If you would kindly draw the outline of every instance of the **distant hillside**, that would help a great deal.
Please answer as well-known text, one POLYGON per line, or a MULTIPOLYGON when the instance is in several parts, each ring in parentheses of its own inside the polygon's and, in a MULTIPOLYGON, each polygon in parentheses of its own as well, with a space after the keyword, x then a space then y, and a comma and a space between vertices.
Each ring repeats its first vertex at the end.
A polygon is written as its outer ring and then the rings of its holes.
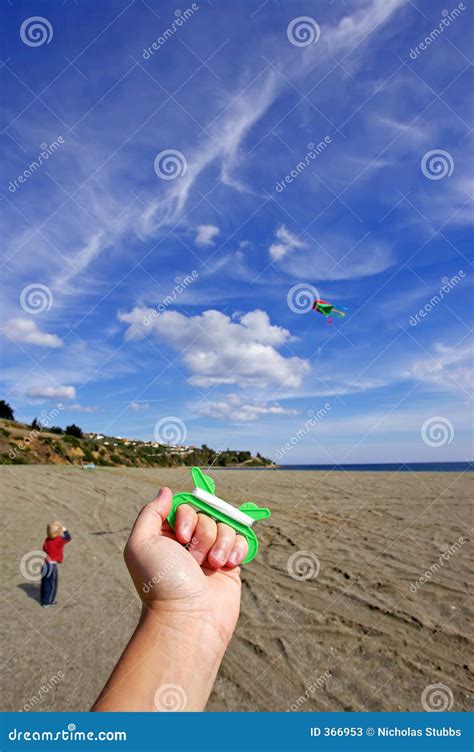
POLYGON ((200 447, 162 444, 155 442, 146 442, 97 434, 85 434, 81 437, 70 435, 58 429, 45 429, 38 425, 31 426, 11 420, 0 420, 0 464, 69 464, 81 466, 87 464, 109 467, 120 466, 138 467, 202 466, 269 466, 274 463, 258 454, 254 456, 248 451, 226 450, 218 453, 204 444, 200 447))

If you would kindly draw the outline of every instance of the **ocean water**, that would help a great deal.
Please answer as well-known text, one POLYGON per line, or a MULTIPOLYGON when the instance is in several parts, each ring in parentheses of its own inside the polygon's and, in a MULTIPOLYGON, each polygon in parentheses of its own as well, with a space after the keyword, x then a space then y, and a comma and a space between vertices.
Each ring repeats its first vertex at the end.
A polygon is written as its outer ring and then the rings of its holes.
POLYGON ((369 464, 315 465, 280 465, 282 470, 310 470, 315 471, 319 470, 324 471, 334 470, 347 471, 355 471, 408 472, 414 471, 419 472, 455 472, 460 473, 474 470, 474 462, 467 462, 451 462, 429 463, 379 463, 369 464))

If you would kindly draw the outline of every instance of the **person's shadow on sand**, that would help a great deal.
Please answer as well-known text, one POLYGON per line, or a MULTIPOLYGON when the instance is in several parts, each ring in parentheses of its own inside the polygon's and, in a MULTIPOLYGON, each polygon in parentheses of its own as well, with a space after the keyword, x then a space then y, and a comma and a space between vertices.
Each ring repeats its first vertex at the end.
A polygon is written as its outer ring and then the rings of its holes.
POLYGON ((28 597, 34 600, 39 603, 40 601, 40 583, 24 582, 26 583, 20 583, 17 587, 24 591, 28 597))

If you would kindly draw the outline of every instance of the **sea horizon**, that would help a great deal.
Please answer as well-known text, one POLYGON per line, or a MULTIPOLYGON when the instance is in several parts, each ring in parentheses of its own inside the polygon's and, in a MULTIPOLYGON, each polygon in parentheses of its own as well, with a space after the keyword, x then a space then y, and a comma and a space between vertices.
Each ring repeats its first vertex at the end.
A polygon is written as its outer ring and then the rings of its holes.
POLYGON ((225 467, 213 466, 211 470, 230 470, 234 469, 243 470, 259 470, 274 471, 278 470, 309 471, 341 471, 346 472, 350 471, 365 472, 456 472, 472 472, 474 469, 474 461, 452 461, 448 462, 429 462, 383 463, 319 464, 283 464, 264 467, 248 466, 250 467, 225 467))

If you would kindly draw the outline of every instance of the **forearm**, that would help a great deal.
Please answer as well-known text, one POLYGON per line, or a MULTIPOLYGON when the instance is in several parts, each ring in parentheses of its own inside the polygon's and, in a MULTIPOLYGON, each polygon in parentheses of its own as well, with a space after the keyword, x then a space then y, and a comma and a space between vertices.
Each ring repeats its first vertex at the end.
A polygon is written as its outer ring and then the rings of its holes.
POLYGON ((204 710, 218 670, 227 646, 220 635, 203 619, 183 613, 166 612, 144 608, 138 625, 130 641, 92 710, 97 711, 165 711, 171 710, 198 711, 204 710))

